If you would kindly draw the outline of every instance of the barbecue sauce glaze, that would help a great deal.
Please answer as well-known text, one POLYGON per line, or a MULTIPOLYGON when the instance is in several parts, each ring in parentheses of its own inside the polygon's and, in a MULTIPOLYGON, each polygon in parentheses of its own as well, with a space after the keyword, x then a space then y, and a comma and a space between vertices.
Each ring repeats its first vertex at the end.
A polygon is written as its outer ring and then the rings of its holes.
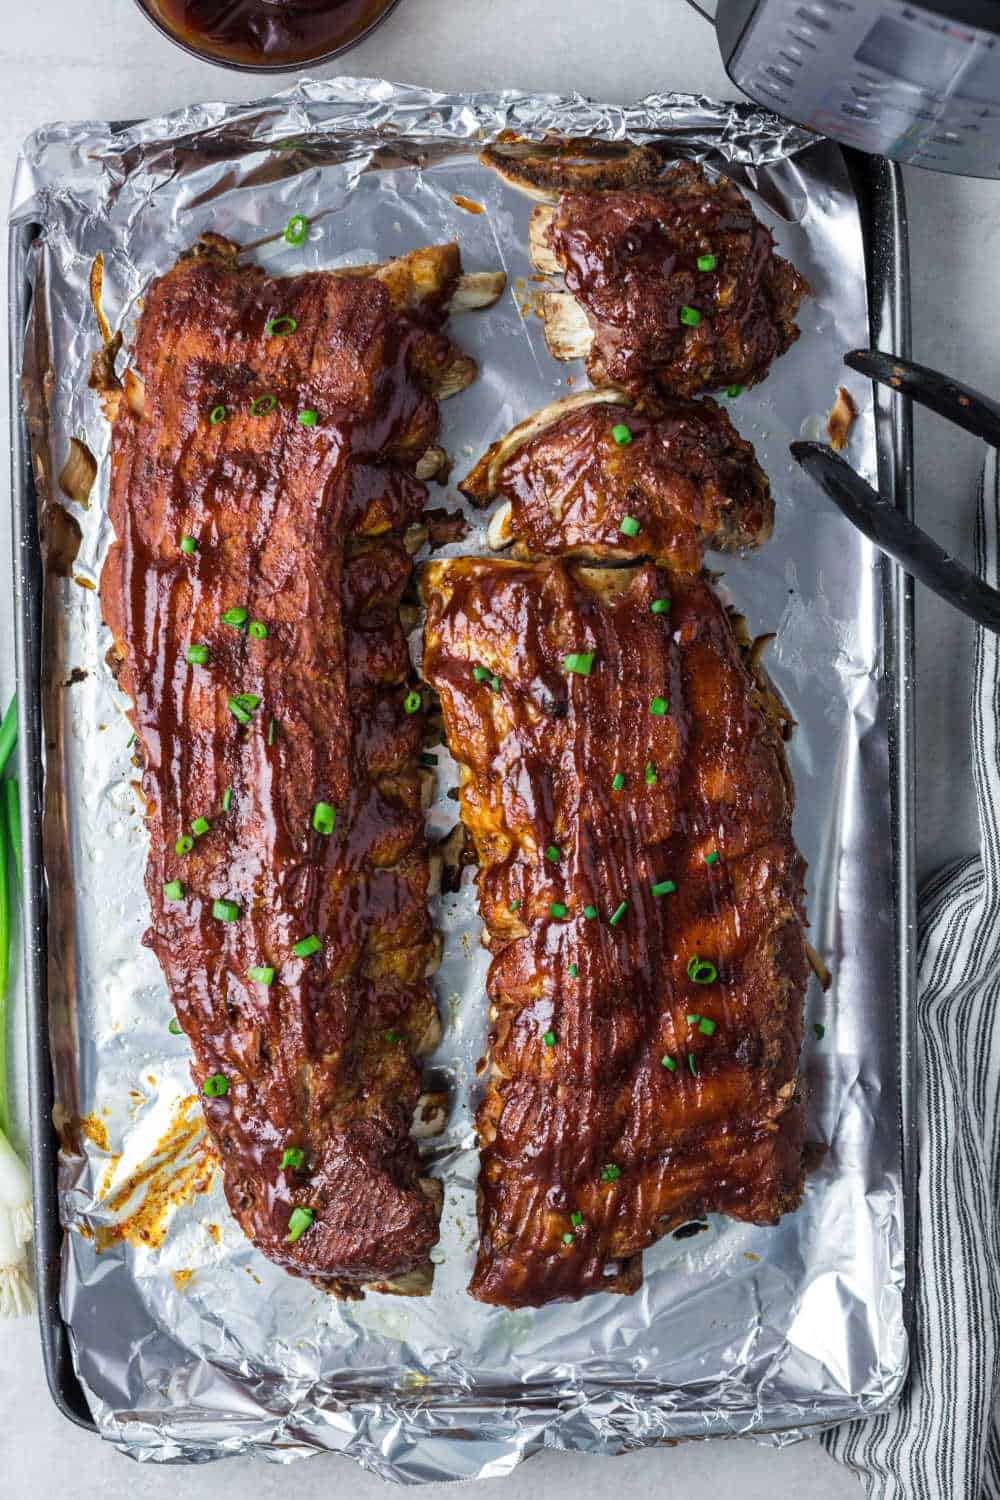
POLYGON ((393 0, 144 0, 148 10, 186 44, 226 61, 251 66, 277 66, 313 60, 355 41, 389 6, 393 0))

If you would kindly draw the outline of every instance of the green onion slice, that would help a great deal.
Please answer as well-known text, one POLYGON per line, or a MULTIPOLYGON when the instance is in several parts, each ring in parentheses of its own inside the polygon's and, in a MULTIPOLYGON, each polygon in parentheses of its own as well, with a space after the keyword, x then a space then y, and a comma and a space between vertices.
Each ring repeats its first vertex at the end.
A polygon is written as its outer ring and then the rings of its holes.
POLYGON ((644 778, 647 785, 655 785, 657 782, 657 773, 653 762, 649 761, 646 765, 644 773, 644 778))
POLYGON ((251 966, 247 972, 247 977, 251 982, 261 984, 265 986, 270 986, 273 982, 275 975, 275 969, 271 966, 251 966))
POLYGON ((623 518, 620 525, 620 531, 623 535, 633 538, 638 535, 641 528, 638 519, 630 515, 623 518))
POLYGON ((561 851, 557 846, 551 845, 546 848, 545 855, 546 860, 553 863, 558 863, 561 858, 561 851))
POLYGON ((181 856, 187 855, 193 849, 194 843, 194 839, 189 835, 185 835, 177 839, 175 846, 176 853, 181 856))
POLYGON ((300 1148, 291 1147, 285 1149, 281 1160, 280 1167, 283 1170, 291 1169, 298 1170, 303 1166, 305 1158, 305 1152, 300 1148))
POLYGON ((192 832, 196 837, 200 837, 209 831, 210 827, 209 820, 202 816, 200 816, 193 821, 191 826, 192 832))
POLYGON ((621 773, 616 773, 612 780, 612 789, 619 792, 625 785, 625 776, 621 773))
POLYGON ((822 1040, 825 1035, 825 1026, 821 1023, 814 1023, 813 1026, 814 1033, 817 1040, 822 1040))
POLYGON ((552 917, 561 920, 567 918, 567 908, 565 904, 560 902, 555 902, 550 905, 549 911, 552 917))
POLYGON ((669 701, 661 697, 657 696, 652 699, 650 705, 650 713, 655 716, 660 717, 665 717, 669 710, 669 701))
POLYGON ((227 416, 227 410, 226 405, 220 404, 214 407, 210 413, 209 421, 211 425, 219 425, 227 416))
POLYGON ((509 909, 511 912, 515 912, 521 907, 522 903, 520 899, 517 899, 509 903, 509 909))
POLYGON ((221 617, 223 623, 240 629, 246 622, 248 618, 248 612, 246 608, 241 606, 237 606, 229 609, 224 612, 221 617))
POLYGON ((688 1062, 690 1071, 693 1076, 697 1076, 698 1070, 696 1060, 694 1053, 688 1052, 688 1062))
POLYGON ((627 909, 628 905, 628 901, 622 901, 611 916, 609 921, 612 926, 618 925, 627 909))
POLYGON ((203 1084, 203 1093, 209 1097, 221 1097, 229 1093, 229 1081, 224 1074, 219 1073, 206 1078, 203 1084))
POLYGON ((284 337, 297 331, 298 325, 297 320, 290 316, 284 315, 271 320, 266 324, 265 331, 269 336, 284 337))
POLYGON ((687 975, 693 982, 704 985, 713 983, 718 977, 718 972, 715 965, 697 955, 693 955, 687 965, 687 975))
POLYGON ((185 893, 184 885, 181 881, 177 880, 164 884, 164 896, 166 900, 173 901, 178 901, 184 899, 185 893))
POLYGON ((176 1017, 172 1017, 168 1024, 168 1031, 173 1035, 182 1035, 182 1029, 176 1017))
POLYGON ((545 1046, 551 1048, 555 1046, 556 1040, 555 1034, 550 1031, 546 1031, 543 1035, 542 1039, 545 1046))
POLYGON ((309 222, 307 218, 299 213, 290 218, 284 232, 284 238, 289 245, 297 246, 302 244, 306 239, 309 227, 309 222))
POLYGON ((267 414, 273 411, 277 405, 277 397, 272 393, 268 393, 256 398, 251 402, 250 411, 252 415, 257 416, 267 414))
POLYGON ((664 1055, 661 1059, 661 1065, 671 1072, 675 1072, 677 1067, 676 1061, 668 1055, 664 1055))
POLYGON ((621 1168, 610 1162, 603 1167, 601 1177, 602 1181, 610 1183, 618 1180, 621 1175, 621 1168))
POLYGON ((575 1227, 579 1227, 583 1222, 583 1214, 579 1211, 574 1211, 571 1215, 571 1224, 575 1227))
POLYGON ((197 540, 189 534, 184 534, 180 540, 180 547, 181 551, 189 555, 195 553, 197 549, 197 540))
POLYGON ((651 889, 654 896, 661 896, 674 893, 677 889, 676 884, 670 879, 659 882, 653 883, 651 889))
POLYGON ((473 676, 475 681, 480 682, 485 682, 489 680, 491 675, 489 671, 485 667, 477 666, 473 670, 473 676))
POLYGON ((294 1207, 289 1219, 289 1233, 286 1238, 286 1243, 294 1243, 310 1228, 314 1221, 315 1216, 313 1210, 305 1207, 294 1207))
POLYGON ((240 912, 238 904, 228 900, 213 900, 212 914, 217 920, 229 923, 237 922, 240 912))
POLYGON ((584 676, 590 676, 596 653, 571 653, 564 658, 564 667, 569 672, 584 676))
POLYGON ((614 424, 611 430, 611 435, 617 445, 622 446, 626 446, 632 443, 633 439, 633 435, 629 427, 625 423, 614 424))
POLYGON ((273 746, 275 739, 277 722, 273 717, 269 719, 267 731, 267 742, 268 746, 273 746))
POLYGON ((578 977, 578 965, 574 962, 569 965, 569 971, 570 977, 574 979, 578 977))
POLYGON ((336 820, 336 811, 331 805, 320 800, 315 806, 312 819, 312 825, 314 830, 324 835, 328 836, 333 833, 336 820))
POLYGON ((702 316, 701 312, 695 308, 684 304, 679 311, 679 321, 686 326, 695 327, 700 324, 702 316))
POLYGON ((744 387, 740 384, 730 384, 726 389, 725 395, 731 399, 735 399, 742 394, 744 387))
POLYGON ((306 410, 298 414, 298 420, 299 424, 305 427, 315 427, 318 423, 318 413, 313 410, 306 410))
POLYGON ((699 271, 708 272, 716 269, 717 263, 717 256, 712 253, 707 253, 698 256, 696 264, 699 271))
POLYGON ((407 695, 403 703, 404 711, 408 714, 413 714, 421 710, 423 706, 422 694, 416 690, 412 690, 407 695))
POLYGON ((568 1246, 574 1244, 574 1234, 567 1232, 562 1235, 562 1242, 568 1246))
POLYGON ((294 945, 292 951, 295 956, 303 959, 308 958, 319 952, 322 946, 321 940, 314 934, 301 940, 294 945))
POLYGON ((233 796, 232 787, 227 787, 223 795, 222 802, 223 811, 228 812, 231 808, 233 796))
POLYGON ((249 634, 251 638, 259 640, 266 639, 269 633, 266 624, 260 621, 254 620, 249 623, 249 634))
POLYGON ((203 665, 207 664, 210 658, 210 652, 208 646, 203 644, 193 644, 187 649, 186 656, 187 663, 193 665, 203 665))
POLYGON ((650 608, 652 613, 657 614, 662 614, 668 612, 671 606, 670 598, 662 597, 652 601, 650 608))
POLYGON ((595 906, 589 904, 584 907, 584 915, 586 919, 591 920, 597 917, 597 910, 595 906))
POLYGON ((717 1023, 709 1018, 705 1017, 701 1017, 698 1023, 698 1028, 701 1033, 708 1036, 713 1035, 717 1027, 717 1023))

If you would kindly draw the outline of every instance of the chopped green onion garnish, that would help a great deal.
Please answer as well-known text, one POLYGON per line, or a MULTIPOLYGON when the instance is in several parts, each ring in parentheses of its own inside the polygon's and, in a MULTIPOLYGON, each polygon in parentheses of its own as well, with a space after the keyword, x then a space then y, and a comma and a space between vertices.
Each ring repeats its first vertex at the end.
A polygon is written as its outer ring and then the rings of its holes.
POLYGON ((490 680, 492 690, 497 694, 501 688, 501 681, 499 677, 494 675, 490 680))
POLYGON ((597 908, 589 904, 584 907, 584 915, 586 919, 591 920, 597 917, 597 908))
POLYGON ((608 922, 613 926, 618 924, 627 909, 628 905, 627 901, 622 901, 611 916, 608 922))
POLYGON ((718 851, 714 851, 705 856, 705 863, 711 865, 717 862, 719 858, 718 851))
POLYGON ((168 1031, 173 1035, 178 1035, 182 1034, 182 1029, 176 1017, 172 1017, 168 1024, 168 1031))
POLYGON ((568 1246, 574 1243, 574 1235, 569 1232, 563 1233, 562 1239, 563 1243, 568 1246))
POLYGON ((311 935, 296 943, 293 947, 293 954, 297 957, 305 959, 319 952, 322 946, 321 940, 315 935, 311 935))
POLYGON ((273 717, 269 719, 267 731, 267 742, 268 746, 273 746, 275 739, 277 721, 273 717))
POLYGON ((813 1028, 817 1040, 822 1040, 825 1035, 825 1026, 821 1023, 814 1023, 813 1028))
POLYGON ((480 682, 484 682, 489 680, 491 675, 487 668, 480 666, 476 666, 473 670, 473 676, 475 681, 480 682))
POLYGON ((612 780, 612 790, 619 791, 625 786, 625 776, 621 773, 616 773, 612 780))
POLYGON ((622 519, 619 529, 621 533, 633 539, 640 531, 640 522, 634 516, 627 516, 622 519))
POLYGON ((545 1046, 550 1048, 555 1046, 556 1040, 555 1033, 548 1031, 543 1034, 542 1040, 545 1046))
POLYGON ((228 700, 228 706, 230 711, 239 722, 245 725, 249 723, 251 718, 251 713, 241 703, 238 697, 230 697, 228 700))
POLYGON ((651 604, 650 608, 652 613, 656 614, 660 614, 668 612, 671 606, 670 598, 662 597, 654 600, 651 604))
POLYGON ((220 1097, 226 1095, 229 1090, 229 1080, 222 1073, 208 1076, 203 1083, 203 1093, 209 1097, 220 1097))
POLYGON ((127 743, 127 748, 131 748, 135 744, 137 737, 134 731, 127 743))
POLYGON ((701 1017, 699 1013, 688 1013, 686 1016, 686 1022, 690 1025, 696 1024, 700 1021, 701 1017))
POLYGON ((254 983, 259 983, 265 986, 270 986, 273 982, 275 974, 275 969, 271 966, 251 966, 247 972, 247 978, 254 983))
POLYGON ((412 690, 407 695, 404 701, 404 711, 408 714, 412 714, 417 712, 422 708, 423 704, 422 696, 420 692, 416 690, 412 690))
POLYGON ((731 399, 739 397, 742 393, 744 388, 741 384, 730 384, 726 389, 725 395, 731 399))
POLYGON ((285 1149, 280 1165, 282 1170, 290 1169, 299 1170, 304 1165, 305 1155, 303 1149, 294 1147, 285 1149))
POLYGON ((699 1020, 698 1027, 700 1032, 705 1035, 709 1036, 713 1035, 716 1029, 716 1022, 707 1017, 703 1017, 699 1020))
POLYGON ((521 907, 522 903, 520 899, 516 899, 509 904, 509 909, 511 912, 515 912, 521 907))
POLYGON ((175 844, 176 853, 181 856, 188 854, 193 849, 194 839, 189 835, 184 835, 177 840, 175 844))
POLYGON ((284 238, 288 244, 297 246, 302 244, 305 240, 308 232, 309 222, 305 216, 298 214, 291 217, 284 232, 284 238))
POLYGON ((290 316, 284 315, 271 320, 266 324, 265 331, 269 336, 283 337, 293 333, 298 329, 298 321, 290 316))
POLYGON ((294 1207, 289 1219, 289 1233, 286 1238, 286 1243, 294 1243, 313 1224, 315 1216, 312 1209, 301 1207, 294 1207))
POLYGON ((698 256, 696 264, 699 271, 707 272, 715 269, 717 265, 717 258, 715 254, 707 253, 698 256))
POLYGON ((578 967, 576 963, 571 963, 569 966, 569 971, 570 977, 574 979, 578 977, 578 967))
POLYGON ((307 410, 300 413, 298 417, 299 424, 305 427, 313 427, 317 425, 318 421, 318 413, 312 410, 307 410))
POLYGON ((650 711, 652 715, 660 717, 665 717, 669 709, 669 701, 661 697, 655 697, 651 700, 650 711))
POLYGON ((561 852, 558 847, 551 845, 546 848, 545 854, 545 858, 552 863, 558 863, 561 858, 561 852))
POLYGON ((233 796, 232 788, 228 787, 224 792, 222 800, 222 805, 223 811, 228 812, 231 808, 233 796))
POLYGON ((273 393, 269 393, 252 400, 250 408, 251 414, 255 416, 260 415, 267 414, 274 410, 277 404, 277 398, 273 393))
POLYGON ((438 764, 436 755, 426 752, 422 752, 419 757, 420 765, 429 768, 436 768, 438 764))
POLYGON ((260 640, 268 637, 268 628, 263 622, 254 620, 249 623, 249 633, 250 637, 260 640))
POLYGON ((331 805, 319 800, 315 806, 312 819, 312 825, 314 830, 324 835, 328 836, 333 833, 336 820, 336 811, 331 805))
POLYGON ((675 1072, 677 1067, 676 1061, 668 1055, 666 1055, 661 1058, 661 1065, 671 1072, 675 1072))
POLYGON ((176 880, 167 883, 163 886, 165 899, 172 901, 183 900, 185 893, 183 882, 176 880))
POLYGON ((403 1033, 390 1029, 385 1032, 385 1040, 391 1043, 397 1043, 404 1040, 403 1033))
POLYGON ((698 1070, 695 1055, 689 1052, 688 1055, 688 1062, 690 1071, 693 1076, 697 1076, 698 1070))
POLYGON ((714 982, 718 976, 717 968, 709 961, 703 959, 694 954, 689 961, 687 968, 688 977, 698 984, 709 984, 714 982))
POLYGON ((212 409, 209 420, 211 425, 217 425, 223 421, 227 415, 227 409, 225 405, 220 404, 212 409))
POLYGON ((613 1182, 619 1179, 621 1175, 621 1170, 616 1164, 607 1164, 603 1167, 601 1176, 603 1182, 613 1182))
POLYGON ((194 553, 197 549, 197 541, 193 536, 185 534, 180 539, 180 547, 181 551, 189 555, 194 553))
POLYGON ((702 317, 700 311, 690 306, 684 305, 679 309, 679 319, 681 323, 691 327, 695 327, 699 325, 702 317))
POLYGON ((579 1227, 583 1222, 583 1215, 581 1211, 576 1211, 571 1214, 571 1224, 575 1227, 579 1227))
POLYGON ((236 701, 241 707, 250 712, 254 711, 259 707, 261 700, 258 695, 251 693, 243 693, 236 696, 236 701))
POLYGON ((229 609, 222 614, 221 618, 223 623, 240 629, 246 622, 248 618, 248 612, 246 608, 240 606, 229 609))
POLYGON ((567 906, 563 903, 555 902, 550 905, 550 914, 553 918, 564 919, 567 917, 567 906))
POLYGON ((647 785, 652 785, 656 784, 658 778, 655 768, 654 763, 651 761, 646 763, 644 778, 647 785))
POLYGON ((674 893, 677 889, 676 884, 670 879, 654 883, 651 888, 653 896, 661 896, 674 893))
POLYGON ((565 657, 564 664, 566 670, 579 675, 590 676, 594 660, 594 653, 571 653, 565 657))
POLYGON ((196 837, 200 837, 209 831, 210 825, 208 820, 201 815, 193 821, 191 826, 192 832, 196 837))
POLYGON ((614 424, 611 430, 611 434, 616 444, 623 446, 631 444, 633 437, 632 433, 629 427, 625 423, 614 424))
POLYGON ((203 644, 194 644, 187 649, 186 656, 186 660, 188 664, 197 665, 203 665, 207 664, 210 658, 210 652, 208 646, 203 644))
POLYGON ((212 914, 217 920, 229 923, 237 922, 240 913, 238 904, 228 900, 214 900, 212 908, 212 914))

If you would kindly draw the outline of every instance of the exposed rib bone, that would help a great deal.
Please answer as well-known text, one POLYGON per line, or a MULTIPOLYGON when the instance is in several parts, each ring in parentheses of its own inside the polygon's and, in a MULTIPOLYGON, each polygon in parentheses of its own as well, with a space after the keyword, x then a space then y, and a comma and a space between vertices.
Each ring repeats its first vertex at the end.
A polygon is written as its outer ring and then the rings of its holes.
POLYGON ((539 272, 550 275, 559 274, 561 267, 548 242, 548 231, 554 217, 552 206, 539 204, 531 212, 528 232, 530 256, 533 264, 539 272))
POLYGON ((509 459, 521 448, 572 411, 598 403, 614 403, 632 405, 631 399, 617 388, 610 387, 599 390, 588 389, 548 404, 509 432, 491 446, 459 486, 459 490, 477 505, 487 505, 496 495, 500 471, 509 459))
POLYGON ((506 287, 507 281, 506 275, 503 271, 467 273, 461 276, 450 303, 449 310, 453 314, 490 307, 498 301, 506 287))
POLYGON ((546 343, 551 355, 561 361, 570 361, 586 357, 589 353, 593 342, 593 332, 585 311, 572 294, 565 292, 546 292, 542 298, 542 306, 546 343))

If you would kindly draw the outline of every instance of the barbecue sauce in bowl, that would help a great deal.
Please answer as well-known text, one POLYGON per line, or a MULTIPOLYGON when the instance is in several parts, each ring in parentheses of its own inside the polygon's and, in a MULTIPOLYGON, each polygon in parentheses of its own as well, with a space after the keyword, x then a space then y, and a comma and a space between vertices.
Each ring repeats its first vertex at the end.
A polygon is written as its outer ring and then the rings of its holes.
POLYGON ((335 54, 357 41, 391 9, 397 0, 140 0, 140 5, 163 30, 188 49, 209 60, 236 67, 254 70, 290 68, 335 54))

